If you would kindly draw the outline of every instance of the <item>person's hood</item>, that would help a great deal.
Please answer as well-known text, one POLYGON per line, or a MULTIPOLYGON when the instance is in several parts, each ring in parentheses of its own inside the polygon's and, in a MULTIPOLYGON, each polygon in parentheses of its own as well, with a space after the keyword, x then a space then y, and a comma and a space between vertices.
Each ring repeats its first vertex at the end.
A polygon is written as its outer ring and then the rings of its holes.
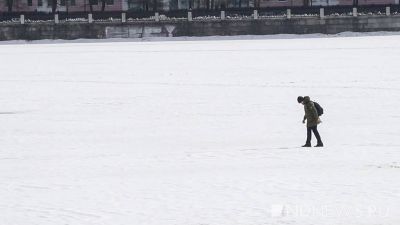
POLYGON ((310 97, 309 96, 305 96, 303 101, 305 105, 306 104, 310 102, 310 97))

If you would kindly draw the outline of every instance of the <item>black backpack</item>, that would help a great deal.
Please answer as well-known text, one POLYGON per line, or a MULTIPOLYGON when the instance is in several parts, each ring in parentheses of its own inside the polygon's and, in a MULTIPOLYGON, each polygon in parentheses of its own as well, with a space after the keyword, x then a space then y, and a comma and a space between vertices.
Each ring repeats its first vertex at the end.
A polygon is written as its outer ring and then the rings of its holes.
POLYGON ((314 102, 314 105, 316 109, 318 116, 321 116, 323 113, 323 108, 316 102, 314 102))

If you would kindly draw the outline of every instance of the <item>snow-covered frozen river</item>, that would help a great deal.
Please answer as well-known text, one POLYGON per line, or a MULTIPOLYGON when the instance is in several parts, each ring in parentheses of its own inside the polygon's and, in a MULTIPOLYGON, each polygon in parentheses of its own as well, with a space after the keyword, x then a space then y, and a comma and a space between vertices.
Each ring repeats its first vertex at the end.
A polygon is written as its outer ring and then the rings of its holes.
POLYGON ((400 221, 400 53, 400 35, 383 36, 295 38, 286 39, 125 42, 32 44, 0 45, 0 225, 128 225, 277 225, 282 224, 309 225, 398 225, 400 221), (308 95, 323 107, 325 112, 319 130, 326 147, 306 149, 298 147, 305 143, 306 130, 302 123, 303 107, 295 101, 298 95, 308 95))

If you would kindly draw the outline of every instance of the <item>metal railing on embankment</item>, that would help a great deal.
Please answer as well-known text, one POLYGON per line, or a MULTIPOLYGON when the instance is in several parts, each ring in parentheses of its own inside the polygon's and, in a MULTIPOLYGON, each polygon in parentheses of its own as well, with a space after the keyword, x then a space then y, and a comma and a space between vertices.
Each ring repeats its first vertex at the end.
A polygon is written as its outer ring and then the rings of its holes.
POLYGON ((281 18, 292 19, 292 18, 313 17, 325 18, 342 17, 377 16, 391 16, 400 15, 400 9, 399 5, 373 5, 369 6, 357 6, 359 7, 345 6, 313 7, 297 7, 285 8, 281 7, 271 8, 230 8, 222 10, 207 10, 203 9, 189 10, 161 11, 157 12, 147 11, 126 11, 104 12, 94 12, 90 13, 84 12, 58 12, 54 14, 33 12, 15 13, 0 13, 0 24, 18 24, 41 23, 53 23, 57 24, 62 23, 108 23, 112 22, 121 23, 126 23, 138 21, 181 21, 236 20, 251 20, 281 18))

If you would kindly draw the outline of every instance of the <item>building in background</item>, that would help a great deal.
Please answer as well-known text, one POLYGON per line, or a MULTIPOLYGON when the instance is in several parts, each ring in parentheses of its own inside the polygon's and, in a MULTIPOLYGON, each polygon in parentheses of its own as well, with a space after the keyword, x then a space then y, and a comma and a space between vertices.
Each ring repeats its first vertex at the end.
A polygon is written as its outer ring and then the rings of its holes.
POLYGON ((9 11, 16 12, 51 12, 54 10, 57 12, 78 12, 101 11, 123 11, 123 2, 128 0, 1 0, 0 5, 0 12, 5 12, 9 11))
POLYGON ((399 0, 0 0, 0 12, 5 12, 9 11, 16 12, 78 12, 105 11, 161 11, 178 10, 201 9, 223 9, 227 8, 266 7, 288 7, 313 6, 355 5, 382 4, 399 4, 399 0))
POLYGON ((312 0, 311 3, 312 6, 326 6, 345 5, 370 5, 389 4, 399 4, 399 0, 312 0))

